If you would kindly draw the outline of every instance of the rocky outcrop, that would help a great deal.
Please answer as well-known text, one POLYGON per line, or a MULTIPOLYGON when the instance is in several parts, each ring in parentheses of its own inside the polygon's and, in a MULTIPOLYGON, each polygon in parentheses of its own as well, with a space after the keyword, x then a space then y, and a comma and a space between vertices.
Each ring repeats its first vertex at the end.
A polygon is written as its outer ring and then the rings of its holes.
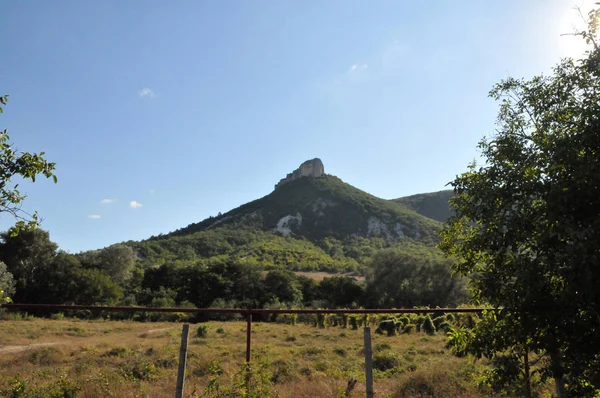
POLYGON ((287 183, 303 177, 310 177, 315 178, 324 175, 324 166, 322 162, 319 158, 314 158, 316 159, 308 160, 301 164, 299 168, 288 174, 285 178, 281 179, 279 183, 275 185, 275 189, 287 183))

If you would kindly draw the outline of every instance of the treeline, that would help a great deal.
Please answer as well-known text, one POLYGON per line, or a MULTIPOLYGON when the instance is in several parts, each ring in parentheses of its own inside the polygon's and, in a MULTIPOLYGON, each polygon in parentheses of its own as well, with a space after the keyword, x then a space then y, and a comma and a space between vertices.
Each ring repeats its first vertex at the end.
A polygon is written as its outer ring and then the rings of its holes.
POLYGON ((98 250, 75 254, 71 254, 58 250, 58 246, 50 240, 48 232, 40 229, 23 230, 17 235, 7 232, 0 235, 0 287, 18 303, 38 303, 90 305, 94 304, 133 305, 159 307, 224 307, 247 308, 280 307, 351 308, 362 307, 397 308, 419 306, 453 306, 464 302, 467 296, 463 281, 452 276, 449 269, 450 263, 432 250, 418 245, 382 250, 376 253, 368 266, 366 282, 347 276, 331 276, 320 281, 283 269, 265 269, 232 257, 222 256, 206 261, 169 261, 149 267, 139 260, 134 249, 122 243, 98 250))

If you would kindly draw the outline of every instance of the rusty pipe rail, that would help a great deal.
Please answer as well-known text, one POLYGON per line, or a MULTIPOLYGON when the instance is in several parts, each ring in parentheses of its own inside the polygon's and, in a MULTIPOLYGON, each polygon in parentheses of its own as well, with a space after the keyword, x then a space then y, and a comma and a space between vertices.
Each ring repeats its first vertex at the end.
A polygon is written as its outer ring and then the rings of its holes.
POLYGON ((186 308, 164 307, 112 306, 58 305, 60 304, 28 304, 11 303, 0 306, 5 309, 21 310, 34 309, 46 310, 77 311, 83 310, 96 311, 121 312, 152 312, 175 313, 237 313, 242 315, 259 314, 429 314, 458 313, 481 313, 486 310, 491 310, 494 308, 416 308, 394 309, 254 309, 232 308, 186 308))

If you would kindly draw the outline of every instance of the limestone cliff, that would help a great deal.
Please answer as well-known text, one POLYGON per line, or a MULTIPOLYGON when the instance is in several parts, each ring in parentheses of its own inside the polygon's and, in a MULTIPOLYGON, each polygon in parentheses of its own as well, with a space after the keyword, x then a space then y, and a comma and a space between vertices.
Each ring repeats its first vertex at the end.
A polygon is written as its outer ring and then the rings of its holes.
POLYGON ((309 160, 302 163, 299 168, 288 174, 285 178, 281 179, 279 183, 275 185, 275 189, 286 183, 304 177, 310 177, 315 178, 324 175, 324 166, 322 162, 319 158, 314 158, 316 159, 309 160))

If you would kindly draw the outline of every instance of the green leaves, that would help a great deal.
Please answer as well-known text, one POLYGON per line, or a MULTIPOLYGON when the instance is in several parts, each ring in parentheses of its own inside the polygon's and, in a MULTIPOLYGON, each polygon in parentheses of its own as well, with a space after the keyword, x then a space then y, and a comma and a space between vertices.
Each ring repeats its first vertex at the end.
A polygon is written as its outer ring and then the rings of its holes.
POLYGON ((452 182, 456 195, 450 202, 456 214, 444 229, 440 248, 457 259, 455 271, 468 277, 475 297, 496 307, 503 307, 502 316, 480 322, 469 345, 481 355, 492 357, 504 352, 516 352, 524 346, 547 353, 552 359, 543 368, 574 392, 586 382, 600 389, 600 367, 596 353, 600 351, 600 343, 594 334, 600 332, 600 296, 591 281, 600 280, 600 144, 600 65, 596 48, 579 64, 567 59, 555 67, 551 76, 539 76, 527 81, 510 78, 496 85, 489 95, 500 102, 495 136, 481 141, 479 148, 486 162, 478 169, 474 165, 452 182))
MULTIPOLYGON (((30 180, 35 183, 37 175, 42 175, 47 178, 52 178, 56 184, 58 178, 54 175, 55 163, 49 162, 43 157, 44 151, 38 154, 26 152, 20 152, 14 149, 6 129, 0 133, 0 213, 5 212, 13 216, 16 220, 15 228, 13 228, 12 233, 16 234, 22 229, 26 227, 33 227, 37 224, 39 220, 36 214, 31 215, 21 209, 22 203, 26 196, 17 189, 18 184, 11 186, 11 181, 15 176, 30 180)), ((8 95, 0 96, 0 104, 5 106, 8 100, 8 95)), ((0 107, 0 114, 2 111, 2 107, 0 107)))

